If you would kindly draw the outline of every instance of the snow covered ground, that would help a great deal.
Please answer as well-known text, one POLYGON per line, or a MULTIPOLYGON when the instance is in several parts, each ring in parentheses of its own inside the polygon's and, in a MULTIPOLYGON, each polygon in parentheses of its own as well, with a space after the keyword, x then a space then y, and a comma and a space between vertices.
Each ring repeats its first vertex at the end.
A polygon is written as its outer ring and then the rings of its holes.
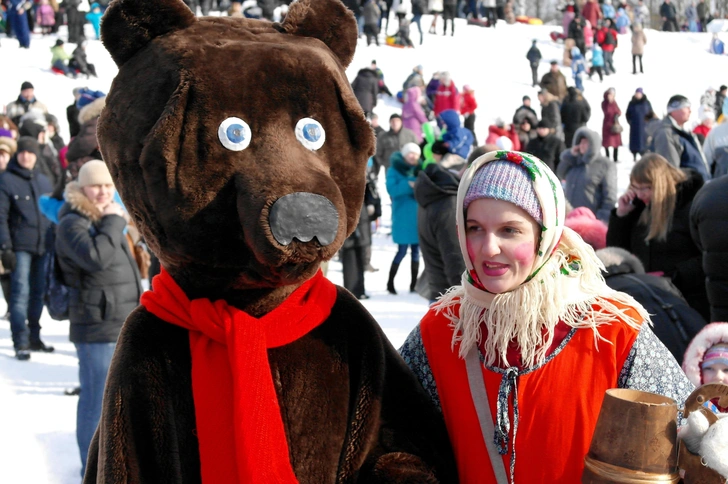
MULTIPOLYGON (((80 462, 75 440, 75 410, 77 399, 63 395, 63 389, 77 384, 77 363, 73 346, 67 341, 68 324, 43 317, 43 339, 57 348, 53 354, 34 354, 30 362, 19 362, 14 359, 8 323, 0 322, 0 483, 79 483, 80 462)), ((457 87, 468 84, 474 88, 480 106, 477 112, 476 132, 481 142, 496 116, 509 121, 525 94, 530 95, 538 112, 537 90, 530 85, 530 71, 525 56, 533 38, 537 40, 543 55, 541 74, 546 73, 550 59, 562 59, 562 47, 550 41, 549 33, 557 27, 498 24, 496 30, 467 25, 458 19, 455 37, 425 34, 425 44, 414 49, 368 46, 361 40, 348 74, 351 81, 358 70, 376 59, 391 90, 396 93, 413 66, 423 64, 427 81, 434 70, 450 70, 457 87)), ((697 106, 700 96, 709 86, 728 84, 728 57, 709 55, 709 34, 665 33, 648 31, 644 60, 645 75, 631 75, 631 53, 629 36, 620 36, 615 58, 616 76, 606 77, 603 83, 585 81, 585 96, 592 106, 591 128, 600 132, 602 120, 600 105, 605 89, 616 87, 618 102, 624 113, 635 88, 642 87, 657 113, 663 116, 668 97, 678 93, 685 95, 697 106)), ((73 101, 71 90, 80 85, 107 92, 117 69, 99 41, 91 41, 88 50, 89 60, 97 65, 99 79, 73 80, 52 73, 49 67, 50 49, 57 37, 33 35, 30 51, 18 49, 15 39, 1 38, 0 103, 14 101, 22 81, 29 80, 35 85, 37 97, 59 118, 64 139, 69 140, 64 108, 73 101)), ((366 290, 372 297, 364 303, 380 324, 394 345, 399 346, 427 309, 427 302, 417 295, 408 293, 409 271, 401 271, 396 282, 400 295, 391 297, 385 290, 388 269, 395 252, 389 233, 389 209, 385 206, 385 215, 374 240, 372 264, 381 271, 366 274, 366 290)), ((626 188, 632 163, 628 148, 620 149, 619 180, 620 192, 626 188)), ((385 128, 390 114, 399 109, 395 100, 381 99, 376 110, 385 128)), ((342 280, 340 263, 331 262, 328 276, 338 284, 342 280)), ((426 32, 432 19, 425 16, 421 22, 426 32)), ((416 44, 420 37, 413 26, 412 38, 416 44)), ((0 301, 0 314, 5 314, 5 303, 0 301)), ((92 29, 87 24, 87 37, 93 38, 92 29)), ((624 140, 628 142, 628 129, 625 125, 624 140)), ((570 81, 570 68, 563 71, 570 81)), ((387 198, 383 185, 380 192, 387 198)), ((60 38, 66 38, 64 27, 60 38)), ((70 53, 75 46, 67 44, 70 53)))

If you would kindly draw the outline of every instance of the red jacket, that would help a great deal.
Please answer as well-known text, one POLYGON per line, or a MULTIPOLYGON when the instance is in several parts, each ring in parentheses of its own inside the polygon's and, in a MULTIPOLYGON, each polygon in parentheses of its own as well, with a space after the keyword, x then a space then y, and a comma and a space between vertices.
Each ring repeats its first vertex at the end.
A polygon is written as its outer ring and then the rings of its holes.
POLYGON ((703 136, 703 140, 706 137, 711 130, 709 127, 702 124, 699 124, 693 131, 693 133, 699 135, 703 136))
POLYGON ((462 94, 461 103, 461 114, 465 115, 474 114, 474 111, 478 108, 477 102, 473 93, 471 92, 466 92, 462 94))
POLYGON ((583 7, 582 10, 582 16, 591 23, 592 27, 596 28, 598 24, 598 20, 603 17, 599 4, 595 1, 591 2, 587 2, 583 7))
POLYGON ((605 27, 599 29, 596 36, 597 43, 600 45, 605 52, 613 52, 617 46, 618 42, 618 34, 616 30, 605 27), (607 35, 608 31, 611 35, 610 42, 607 42, 607 35))
POLYGON ((492 125, 488 127, 489 133, 486 140, 486 144, 491 144, 495 145, 498 139, 502 136, 504 136, 510 139, 513 145, 512 151, 520 151, 521 147, 520 140, 515 126, 511 125, 509 130, 495 126, 496 125, 492 125))
POLYGON ((452 81, 448 87, 441 83, 438 87, 435 95, 434 108, 434 113, 437 117, 442 112, 449 109, 452 109, 460 113, 460 96, 458 91, 453 82, 452 81))

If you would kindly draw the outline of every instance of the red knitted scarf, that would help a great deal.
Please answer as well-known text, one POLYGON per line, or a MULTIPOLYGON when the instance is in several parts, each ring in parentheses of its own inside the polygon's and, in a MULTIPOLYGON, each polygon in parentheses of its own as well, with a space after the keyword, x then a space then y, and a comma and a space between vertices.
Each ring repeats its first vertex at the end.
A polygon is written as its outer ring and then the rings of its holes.
POLYGON ((221 300, 197 299, 191 301, 164 268, 153 280, 153 290, 142 294, 141 303, 151 313, 163 320, 189 330, 192 365, 192 388, 200 453, 202 481, 207 484, 226 483, 297 483, 290 461, 287 441, 268 360, 267 349, 282 346, 297 340, 322 323, 329 315, 336 299, 336 287, 319 272, 296 290, 278 307, 261 318, 255 318, 221 300))

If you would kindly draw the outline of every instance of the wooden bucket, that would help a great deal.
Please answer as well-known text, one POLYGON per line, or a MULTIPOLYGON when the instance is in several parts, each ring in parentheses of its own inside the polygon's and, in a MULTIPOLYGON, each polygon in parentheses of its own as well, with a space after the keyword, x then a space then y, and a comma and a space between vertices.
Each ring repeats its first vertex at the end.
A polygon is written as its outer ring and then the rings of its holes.
POLYGON ((611 389, 606 392, 588 454, 585 459, 585 467, 581 483, 599 484, 606 483, 678 483, 680 478, 677 463, 677 403, 672 399, 656 394, 626 389, 611 389))

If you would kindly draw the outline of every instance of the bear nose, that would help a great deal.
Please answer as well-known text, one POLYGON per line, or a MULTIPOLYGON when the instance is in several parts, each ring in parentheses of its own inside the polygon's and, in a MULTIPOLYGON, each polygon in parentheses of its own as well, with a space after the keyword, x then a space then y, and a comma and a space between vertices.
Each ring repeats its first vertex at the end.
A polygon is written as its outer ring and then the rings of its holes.
POLYGON ((326 246, 334 242, 338 228, 338 214, 332 202, 325 197, 316 194, 304 192, 296 192, 284 196, 274 202, 270 210, 269 219, 272 235, 282 245, 289 245, 295 238, 301 242, 308 242, 316 238, 321 246, 326 246))

